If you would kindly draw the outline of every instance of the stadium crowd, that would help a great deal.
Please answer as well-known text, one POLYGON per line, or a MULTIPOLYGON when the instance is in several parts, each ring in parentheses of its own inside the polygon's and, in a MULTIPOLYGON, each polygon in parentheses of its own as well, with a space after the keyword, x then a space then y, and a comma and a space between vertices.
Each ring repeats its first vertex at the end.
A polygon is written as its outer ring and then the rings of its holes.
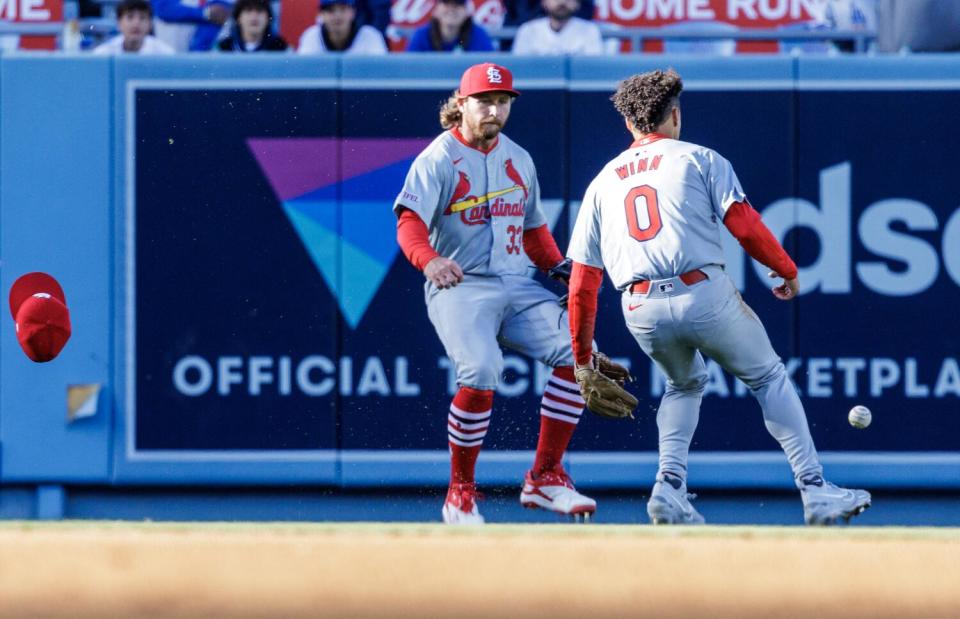
MULTIPOLYGON (((194 0, 122 0, 116 7, 118 34, 96 47, 99 54, 125 53, 156 54, 211 50, 231 52, 292 51, 291 46, 277 33, 274 13, 270 0, 211 0, 202 4, 194 0)), ((305 30, 297 41, 296 52, 300 54, 322 54, 332 52, 372 55, 388 53, 390 38, 400 42, 392 47, 400 51, 423 52, 491 51, 504 49, 473 18, 473 3, 469 0, 436 0, 428 22, 410 33, 390 32, 390 2, 382 0, 319 0, 316 23, 305 30)), ((505 4, 504 26, 520 25, 516 35, 504 48, 525 54, 599 54, 604 52, 600 29, 590 19, 593 9, 592 0, 547 0, 537 3, 526 0, 511 0, 505 4)))
MULTIPOLYGON (((317 20, 294 41, 285 41, 278 32, 276 0, 121 0, 115 7, 117 35, 95 46, 99 54, 124 53, 157 54, 208 51, 231 52, 283 52, 313 55, 333 52, 374 55, 396 52, 445 52, 510 51, 521 55, 613 54, 625 49, 620 39, 594 22, 594 0, 505 0, 497 4, 499 13, 492 21, 475 7, 485 6, 482 0, 435 0, 427 21, 414 28, 391 24, 391 0, 317 0, 317 20), (496 32, 489 32, 483 24, 493 21, 496 32)), ((864 30, 877 33, 876 51, 943 51, 960 48, 960 2, 950 2, 954 9, 945 12, 943 3, 930 0, 827 0, 827 12, 819 23, 803 25, 809 29, 851 31, 864 30), (943 24, 943 28, 931 28, 931 20, 943 24)), ((678 41, 664 46, 662 51, 695 51, 720 54, 733 53, 735 46, 732 39, 712 39, 708 41, 678 41)), ((794 44, 783 40, 779 51, 852 52, 853 46, 840 41, 794 44)), ((101 0, 81 0, 81 12, 99 10, 101 0)), ((711 24, 689 22, 700 29, 711 24)))

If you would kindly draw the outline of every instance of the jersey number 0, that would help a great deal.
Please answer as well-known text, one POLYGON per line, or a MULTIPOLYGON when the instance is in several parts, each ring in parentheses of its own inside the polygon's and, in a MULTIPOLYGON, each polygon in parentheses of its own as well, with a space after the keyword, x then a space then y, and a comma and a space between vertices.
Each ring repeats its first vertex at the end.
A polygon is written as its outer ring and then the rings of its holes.
POLYGON ((631 189, 627 194, 624 202, 626 213, 628 228, 631 237, 637 241, 642 242, 654 238, 662 228, 662 224, 659 210, 657 193, 656 189, 648 185, 643 185, 631 189), (648 223, 645 228, 640 228, 638 214, 639 204, 641 197, 645 205, 648 223))

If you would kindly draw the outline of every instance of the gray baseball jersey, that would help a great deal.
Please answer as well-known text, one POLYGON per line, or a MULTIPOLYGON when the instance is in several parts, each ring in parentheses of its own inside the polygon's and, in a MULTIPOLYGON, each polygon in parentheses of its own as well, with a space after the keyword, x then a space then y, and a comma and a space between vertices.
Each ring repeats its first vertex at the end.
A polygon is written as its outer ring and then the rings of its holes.
POLYGON ((449 130, 433 141, 415 160, 394 205, 395 213, 404 207, 418 214, 428 227, 430 244, 440 255, 455 260, 465 273, 464 281, 454 288, 441 290, 428 281, 424 284, 428 315, 456 369, 458 384, 479 389, 496 389, 503 369, 501 345, 532 357, 552 367, 573 365, 566 312, 556 303, 558 297, 527 276, 530 263, 523 249, 523 232, 547 223, 540 207, 539 190, 535 167, 528 153, 503 134, 488 154, 463 143, 449 130))
POLYGON ((713 150, 690 143, 653 136, 639 141, 607 164, 590 185, 585 193, 567 255, 579 263, 599 267, 605 264, 616 287, 621 290, 637 279, 651 280, 671 277, 708 264, 724 265, 720 233, 723 217, 733 203, 746 198, 730 163, 713 150))
POLYGON ((698 421, 700 404, 708 378, 701 350, 747 385, 761 405, 767 429, 781 444, 797 478, 823 473, 808 427, 802 404, 758 317, 744 302, 724 271, 719 228, 729 206, 745 197, 730 163, 711 149, 654 135, 641 140, 607 164, 590 185, 578 216, 568 255, 574 261, 608 270, 616 286, 623 291, 622 310, 628 328, 640 346, 668 378, 657 416, 660 445, 660 472, 671 472, 685 480, 689 447, 698 421), (679 275, 699 268, 707 278, 688 285, 679 275), (629 284, 637 280, 649 280, 648 293, 631 294, 629 284))
POLYGON ((404 207, 413 211, 428 225, 431 245, 439 254, 456 261, 466 274, 483 275, 525 274, 530 264, 522 248, 523 231, 544 225, 546 221, 540 207, 539 187, 533 162, 528 153, 503 134, 488 154, 463 143, 450 130, 439 135, 415 160, 394 206, 395 212, 404 207))

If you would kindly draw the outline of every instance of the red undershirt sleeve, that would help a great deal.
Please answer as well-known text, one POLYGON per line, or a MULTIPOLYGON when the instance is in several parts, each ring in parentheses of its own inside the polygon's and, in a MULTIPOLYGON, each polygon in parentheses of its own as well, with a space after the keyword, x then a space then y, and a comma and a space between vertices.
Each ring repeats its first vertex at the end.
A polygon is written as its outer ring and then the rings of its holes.
POLYGON ((749 255, 769 268, 785 279, 793 279, 797 277, 797 268, 794 262, 763 222, 759 214, 748 202, 736 202, 727 210, 724 220, 724 224, 730 231, 749 255))
POLYGON ((563 257, 547 225, 545 224, 539 227, 525 230, 523 234, 523 247, 530 260, 541 270, 545 272, 563 261, 563 257))
POLYGON ((429 240, 429 233, 426 225, 416 213, 408 209, 403 209, 397 223, 397 241, 409 262, 418 270, 423 271, 427 264, 439 255, 431 246, 429 240))
POLYGON ((577 365, 586 365, 591 361, 592 353, 592 346, 597 310, 597 297, 603 276, 603 270, 574 261, 569 286, 569 299, 568 303, 569 317, 569 327, 571 332, 573 353, 577 365))

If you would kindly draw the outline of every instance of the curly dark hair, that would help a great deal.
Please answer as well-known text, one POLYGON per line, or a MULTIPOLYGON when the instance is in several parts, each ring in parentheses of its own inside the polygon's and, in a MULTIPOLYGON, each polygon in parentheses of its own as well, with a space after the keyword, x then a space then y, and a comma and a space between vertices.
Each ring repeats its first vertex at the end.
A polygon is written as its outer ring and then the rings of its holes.
POLYGON ((644 133, 651 133, 665 120, 672 108, 679 105, 679 96, 683 88, 682 80, 678 73, 671 68, 666 71, 657 70, 632 76, 620 83, 616 92, 611 98, 617 111, 626 119, 630 121, 636 129, 644 133))

